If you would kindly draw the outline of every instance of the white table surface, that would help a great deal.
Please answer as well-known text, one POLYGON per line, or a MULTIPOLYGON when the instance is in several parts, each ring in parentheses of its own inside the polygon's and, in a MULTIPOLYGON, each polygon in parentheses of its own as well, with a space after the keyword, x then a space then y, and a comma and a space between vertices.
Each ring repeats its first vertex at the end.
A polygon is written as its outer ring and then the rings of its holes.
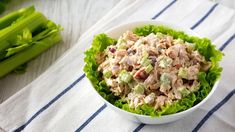
POLYGON ((34 5, 38 11, 42 12, 49 18, 62 26, 64 29, 62 32, 63 38, 63 42, 53 47, 35 59, 31 61, 28 65, 27 72, 21 75, 11 74, 5 77, 0 79, 0 104, 35 79, 41 74, 46 71, 46 69, 60 57, 63 53, 74 45, 82 33, 84 32, 116 5, 120 0, 11 0, 7 7, 7 10, 1 16, 11 11, 22 8, 27 6, 34 5))

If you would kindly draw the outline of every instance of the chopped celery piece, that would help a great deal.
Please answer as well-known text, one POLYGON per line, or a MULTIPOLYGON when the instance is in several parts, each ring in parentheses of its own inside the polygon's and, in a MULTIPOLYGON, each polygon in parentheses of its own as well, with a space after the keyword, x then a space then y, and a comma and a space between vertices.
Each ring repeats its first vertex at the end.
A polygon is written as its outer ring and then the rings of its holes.
POLYGON ((128 47, 124 44, 122 44, 118 46, 118 49, 126 49, 128 47))
POLYGON ((104 77, 109 78, 112 76, 112 72, 107 70, 106 69, 103 73, 104 77))
POLYGON ((144 92, 145 87, 141 84, 138 84, 138 85, 134 87, 134 92, 138 94, 143 94, 144 92))
POLYGON ((147 59, 149 56, 148 52, 144 51, 143 52, 143 59, 147 59))
POLYGON ((176 90, 179 91, 183 97, 188 96, 186 95, 190 94, 190 91, 186 89, 188 88, 185 87, 181 87, 176 90))
POLYGON ((126 40, 122 39, 124 38, 119 38, 117 42, 117 44, 118 48, 116 49, 126 49, 127 48, 126 44, 126 40))
POLYGON ((122 39, 124 38, 119 38, 117 42, 117 46, 118 46, 122 45, 126 43, 126 40, 122 39))
POLYGON ((153 93, 151 93, 144 98, 144 102, 148 104, 152 104, 153 103, 156 96, 155 93, 151 92, 153 93))
POLYGON ((166 56, 163 56, 159 58, 159 66, 162 68, 166 68, 170 66, 172 62, 172 59, 171 58, 166 56))
POLYGON ((146 72, 149 73, 153 70, 153 67, 150 63, 145 69, 146 72))
POLYGON ((170 84, 170 79, 167 73, 163 73, 160 78, 161 85, 162 84, 170 84))
POLYGON ((120 81, 127 83, 128 83, 132 80, 132 76, 131 73, 128 72, 124 70, 120 72, 122 73, 119 74, 120 81))
POLYGON ((195 43, 191 43, 185 42, 185 43, 187 46, 187 50, 191 51, 195 50, 196 43, 195 45, 195 43))
POLYGON ((160 39, 164 38, 165 35, 159 32, 157 32, 156 35, 156 37, 160 39))
POLYGON ((199 90, 200 86, 200 82, 198 85, 192 87, 192 91, 194 92, 199 90))
POLYGON ((183 40, 179 38, 174 40, 173 41, 174 46, 176 44, 184 44, 184 40, 183 40))
POLYGON ((200 82, 194 81, 192 85, 193 86, 189 86, 191 87, 189 88, 191 92, 195 92, 199 90, 200 88, 200 82))
POLYGON ((134 87, 136 83, 135 81, 131 81, 127 84, 129 87, 130 88, 134 88, 134 87))
POLYGON ((178 76, 182 78, 187 79, 188 73, 187 75, 187 70, 184 68, 180 68, 178 72, 178 76))
POLYGON ((135 44, 137 46, 139 46, 143 44, 142 39, 141 41, 140 39, 136 41, 135 44))
POLYGON ((117 44, 118 48, 116 49, 126 49, 127 48, 126 44, 126 40, 122 39, 124 38, 119 38, 117 42, 117 44))
POLYGON ((151 60, 150 60, 147 58, 142 58, 141 61, 141 65, 143 66, 147 66, 151 64, 151 60))

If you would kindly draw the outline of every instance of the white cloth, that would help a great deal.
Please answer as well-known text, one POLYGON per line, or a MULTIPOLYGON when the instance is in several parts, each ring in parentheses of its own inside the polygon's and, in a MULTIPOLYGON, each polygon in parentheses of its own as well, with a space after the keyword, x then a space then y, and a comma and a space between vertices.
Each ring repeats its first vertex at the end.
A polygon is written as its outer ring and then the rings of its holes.
POLYGON ((136 130, 145 131, 155 131, 180 132, 196 130, 203 131, 223 131, 230 132, 235 131, 235 79, 234 81, 235 73, 234 69, 235 65, 235 40, 233 40, 235 33, 235 25, 234 10, 221 5, 216 6, 215 3, 204 0, 181 0, 177 1, 173 0, 123 0, 105 16, 85 33, 80 38, 76 46, 67 52, 43 74, 16 94, 0 105, 0 131, 9 131, 20 130, 33 132, 42 131, 74 131, 76 130, 101 132, 108 131, 119 131, 123 132, 136 130), (223 51, 225 55, 221 63, 223 69, 222 77, 218 88, 210 99, 201 107, 192 114, 182 119, 172 123, 161 125, 141 125, 130 121, 123 118, 106 106, 96 95, 83 72, 83 65, 84 51, 90 47, 92 39, 95 34, 101 33, 112 27, 128 21, 147 20, 153 18, 156 14, 160 15, 155 19, 164 21, 190 28, 197 23, 199 23, 197 27, 193 30, 204 37, 210 38, 219 49, 223 44, 227 44, 223 51), (195 130, 195 126, 200 126, 200 121, 202 125, 195 130), (208 118, 203 118, 207 115, 208 118))

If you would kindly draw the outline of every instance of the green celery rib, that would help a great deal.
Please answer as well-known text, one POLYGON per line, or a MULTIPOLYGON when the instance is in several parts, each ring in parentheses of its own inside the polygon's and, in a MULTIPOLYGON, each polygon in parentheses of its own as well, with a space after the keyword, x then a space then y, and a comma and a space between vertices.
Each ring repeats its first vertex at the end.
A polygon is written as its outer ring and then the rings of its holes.
POLYGON ((1 18, 0 19, 0 30, 5 28, 9 26, 16 20, 21 17, 25 15, 31 14, 31 13, 35 12, 35 7, 33 6, 29 6, 31 7, 24 8, 17 11, 15 11, 1 18))
POLYGON ((35 12, 33 13, 24 19, 4 29, 0 30, 0 52, 4 51, 5 49, 10 47, 12 43, 13 44, 14 44, 16 39, 17 39, 17 35, 22 34, 23 29, 27 28, 32 32, 37 31, 35 30, 40 29, 46 25, 48 21, 44 15, 38 12, 35 12))
POLYGON ((5 49, 9 47, 10 45, 10 43, 4 40, 1 42, 0 43, 0 53, 5 49))
POLYGON ((30 47, 22 52, 19 53, 1 62, 0 63, 0 77, 2 77, 9 73, 19 66, 25 63, 34 58, 54 45, 62 40, 60 33, 55 33, 53 34, 52 34, 46 38, 37 42, 36 44, 30 47))

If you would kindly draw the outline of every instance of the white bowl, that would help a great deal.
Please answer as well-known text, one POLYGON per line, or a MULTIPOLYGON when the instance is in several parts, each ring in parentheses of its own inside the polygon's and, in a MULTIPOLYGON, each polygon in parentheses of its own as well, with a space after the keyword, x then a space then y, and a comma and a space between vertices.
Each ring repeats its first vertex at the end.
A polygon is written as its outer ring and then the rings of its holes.
MULTIPOLYGON (((152 117, 144 115, 141 115, 129 112, 121 109, 117 107, 110 103, 106 100, 94 89, 95 91, 102 100, 112 109, 118 113, 125 118, 126 118, 135 122, 147 124, 162 124, 172 122, 177 120, 188 115, 194 111, 207 101, 209 99, 216 89, 219 81, 217 81, 214 85, 212 89, 205 99, 204 98, 201 102, 194 106, 184 111, 177 113, 168 115, 164 115, 160 117, 152 117)), ((190 35, 194 36, 198 36, 197 34, 192 31, 192 30, 181 27, 179 27, 169 23, 157 21, 140 21, 136 22, 133 22, 121 25, 113 28, 107 31, 106 34, 111 37, 116 39, 124 33, 125 31, 135 29, 133 28, 139 27, 150 24, 155 25, 163 25, 171 28, 176 30, 183 31, 187 34, 190 35)))

